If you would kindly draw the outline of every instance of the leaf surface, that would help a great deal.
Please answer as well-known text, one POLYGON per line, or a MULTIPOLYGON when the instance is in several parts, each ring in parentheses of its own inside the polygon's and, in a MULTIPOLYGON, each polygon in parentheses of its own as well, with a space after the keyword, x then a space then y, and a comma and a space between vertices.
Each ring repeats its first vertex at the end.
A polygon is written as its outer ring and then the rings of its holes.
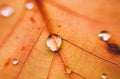
MULTIPOLYGON (((116 7, 120 7, 120 3, 119 0, 112 0, 108 1, 100 0, 91 0, 93 1, 84 0, 86 1, 78 0, 71 1, 67 0, 31 0, 34 4, 34 9, 28 11, 25 7, 25 5, 28 1, 23 0, 19 1, 14 1, 13 3, 9 0, 7 2, 8 5, 14 6, 16 12, 12 16, 7 18, 0 16, 0 37, 1 35, 0 42, 0 79, 101 79, 102 74, 106 72, 108 79, 120 79, 120 55, 110 50, 110 49, 107 45, 107 43, 100 40, 97 35, 103 30, 107 30, 112 36, 109 42, 113 44, 120 45, 120 33, 119 35, 120 29, 120 10, 116 7), (46 41, 50 33, 58 34, 62 38, 63 42, 60 51, 57 53, 51 52, 46 45, 46 41), (16 57, 19 61, 18 65, 13 65, 12 62, 16 57), (20 5, 15 5, 19 3, 20 5)), ((1 2, 0 5, 7 3, 5 1, 1 2)))

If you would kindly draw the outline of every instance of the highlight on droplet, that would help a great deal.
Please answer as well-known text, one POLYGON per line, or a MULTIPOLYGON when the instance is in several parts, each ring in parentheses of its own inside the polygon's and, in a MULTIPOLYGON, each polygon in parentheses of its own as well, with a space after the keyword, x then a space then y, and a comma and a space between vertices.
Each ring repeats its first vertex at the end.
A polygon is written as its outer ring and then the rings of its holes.
POLYGON ((26 9, 30 10, 34 8, 34 3, 32 2, 27 2, 29 3, 25 4, 26 9))
POLYGON ((13 7, 9 6, 2 6, 4 7, 0 8, 0 15, 5 16, 3 17, 8 17, 12 15, 14 12, 14 11, 13 7))

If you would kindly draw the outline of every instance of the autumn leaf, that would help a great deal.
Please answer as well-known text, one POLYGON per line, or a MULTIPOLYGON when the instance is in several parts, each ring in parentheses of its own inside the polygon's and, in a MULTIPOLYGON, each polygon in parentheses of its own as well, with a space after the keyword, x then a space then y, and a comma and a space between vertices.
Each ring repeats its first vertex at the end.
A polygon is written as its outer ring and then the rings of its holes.
MULTIPOLYGON (((0 70, 0 79, 119 79, 120 77, 120 39, 120 9, 119 11, 120 4, 120 0, 90 0, 92 1, 86 0, 48 0, 29 0, 31 1, 23 0, 8 0, 6 1, 0 0, 0 10, 5 6, 13 7, 14 11, 9 17, 6 17, 1 14, 0 17, 0 70), (62 44, 60 49, 56 52, 52 51, 47 47, 46 42, 50 34, 58 35, 62 40, 62 44), (98 36, 98 34, 103 32, 103 31, 108 33, 112 37, 107 41, 102 40, 98 36), (29 6, 25 6, 29 3, 29 6), (28 7, 32 5, 32 7, 28 7)), ((55 39, 52 40, 55 41, 55 39)))

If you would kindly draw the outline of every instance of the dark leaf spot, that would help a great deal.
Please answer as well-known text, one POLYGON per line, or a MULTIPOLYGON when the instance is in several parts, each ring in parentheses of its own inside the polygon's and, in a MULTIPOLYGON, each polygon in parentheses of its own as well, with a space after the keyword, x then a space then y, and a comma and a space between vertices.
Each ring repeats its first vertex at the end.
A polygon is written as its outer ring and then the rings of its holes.
POLYGON ((31 17, 30 20, 33 24, 35 21, 33 17, 31 17))
POLYGON ((4 65, 4 67, 6 67, 10 64, 11 60, 9 57, 4 65))
POLYGON ((58 25, 59 28, 61 28, 61 25, 58 25))
POLYGON ((116 54, 120 54, 120 47, 118 45, 110 43, 107 43, 109 50, 116 54))
POLYGON ((21 49, 21 51, 24 51, 25 49, 24 45, 21 49))

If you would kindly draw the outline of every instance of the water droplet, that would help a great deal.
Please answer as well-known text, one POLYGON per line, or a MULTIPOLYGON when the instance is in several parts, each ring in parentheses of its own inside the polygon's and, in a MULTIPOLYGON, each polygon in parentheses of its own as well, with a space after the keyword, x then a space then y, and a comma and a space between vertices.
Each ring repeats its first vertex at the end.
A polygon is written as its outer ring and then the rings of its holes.
POLYGON ((30 10, 34 8, 34 4, 32 2, 28 2, 25 6, 26 8, 30 10))
POLYGON ((3 16, 7 17, 12 15, 14 11, 15 10, 11 7, 9 6, 5 6, 0 9, 0 14, 3 16))
POLYGON ((70 68, 66 67, 66 72, 69 74, 72 72, 70 68))
POLYGON ((98 37, 102 39, 102 40, 106 42, 110 40, 111 36, 111 34, 110 34, 106 31, 102 31, 102 32, 98 34, 98 37))
POLYGON ((61 46, 62 42, 62 40, 58 35, 53 34, 49 35, 49 36, 46 42, 47 46, 51 49, 50 50, 55 52, 59 50, 61 46))
POLYGON ((18 59, 13 59, 13 60, 12 64, 15 65, 16 65, 20 62, 19 61, 18 59))
POLYGON ((102 79, 107 79, 107 74, 103 73, 102 75, 102 79))

